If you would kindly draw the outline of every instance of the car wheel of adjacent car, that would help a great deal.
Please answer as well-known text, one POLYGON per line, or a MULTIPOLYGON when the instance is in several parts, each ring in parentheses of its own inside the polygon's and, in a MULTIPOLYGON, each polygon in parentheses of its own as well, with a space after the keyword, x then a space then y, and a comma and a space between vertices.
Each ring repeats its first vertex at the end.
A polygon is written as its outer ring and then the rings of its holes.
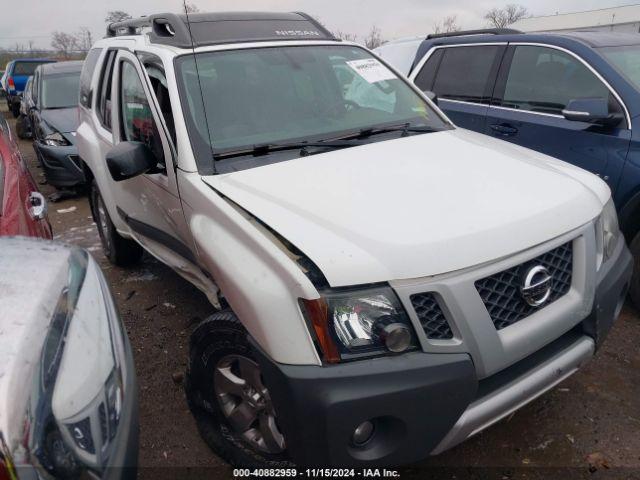
POLYGON ((19 102, 17 103, 13 103, 10 107, 10 109, 14 118, 17 118, 20 114, 20 104, 19 102))
POLYGON ((640 309, 640 233, 637 233, 635 237, 630 243, 629 247, 634 260, 634 270, 629 291, 629 295, 637 308, 640 309))
POLYGON ((189 406, 196 420, 200 434, 214 452, 233 466, 248 468, 289 468, 293 466, 287 454, 285 441, 278 425, 276 413, 267 388, 264 384, 258 363, 247 339, 247 333, 231 309, 215 313, 201 323, 191 335, 190 348, 190 358, 185 387, 189 406))
POLYGON ((92 211, 101 241, 104 253, 111 263, 120 266, 128 266, 138 262, 143 253, 142 247, 135 241, 122 237, 117 231, 111 220, 95 180, 94 180, 91 186, 90 195, 90 202, 92 211))
POLYGON ((26 122, 28 121, 27 117, 23 115, 19 115, 16 122, 16 131, 18 138, 23 139, 27 139, 31 137, 31 133, 27 128, 26 122))

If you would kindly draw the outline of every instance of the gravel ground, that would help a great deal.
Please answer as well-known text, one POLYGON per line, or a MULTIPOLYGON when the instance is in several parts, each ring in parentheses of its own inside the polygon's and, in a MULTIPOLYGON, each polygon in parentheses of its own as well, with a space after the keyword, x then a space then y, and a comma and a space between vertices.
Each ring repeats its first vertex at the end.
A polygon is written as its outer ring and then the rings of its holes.
MULTIPOLYGON (((588 366, 555 389, 491 428, 450 451, 403 471, 402 478, 640 478, 640 319, 637 310, 627 304, 603 348, 588 366)), ((182 383, 186 366, 189 335, 197 323, 212 311, 204 295, 168 268, 147 254, 135 268, 123 269, 110 265, 102 253, 96 228, 92 221, 86 197, 82 196, 49 204, 49 216, 56 239, 87 248, 101 265, 110 283, 133 347, 140 390, 140 430, 139 474, 140 478, 231 478, 231 468, 213 454, 201 439, 186 404, 182 383)), ((56 190, 46 184, 35 159, 31 141, 19 141, 20 149, 43 193, 47 196, 56 190)))

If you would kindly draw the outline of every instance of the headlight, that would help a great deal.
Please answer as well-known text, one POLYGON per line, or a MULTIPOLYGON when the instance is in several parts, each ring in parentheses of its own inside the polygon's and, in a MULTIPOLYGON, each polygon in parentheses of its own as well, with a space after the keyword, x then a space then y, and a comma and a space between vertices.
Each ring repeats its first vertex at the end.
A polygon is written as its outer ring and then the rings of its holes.
POLYGON ((596 232, 597 236, 596 240, 598 252, 598 267, 609 259, 614 253, 620 233, 617 215, 614 204, 611 198, 604 207, 596 226, 596 232))
POLYGON ((403 353, 416 347, 417 343, 413 328, 407 315, 392 289, 388 287, 372 289, 325 293, 320 300, 303 300, 302 305, 306 316, 312 323, 325 359, 329 363, 391 353, 403 353))
POLYGON ((44 137, 44 144, 51 146, 66 146, 71 145, 64 136, 58 132, 54 132, 44 137))

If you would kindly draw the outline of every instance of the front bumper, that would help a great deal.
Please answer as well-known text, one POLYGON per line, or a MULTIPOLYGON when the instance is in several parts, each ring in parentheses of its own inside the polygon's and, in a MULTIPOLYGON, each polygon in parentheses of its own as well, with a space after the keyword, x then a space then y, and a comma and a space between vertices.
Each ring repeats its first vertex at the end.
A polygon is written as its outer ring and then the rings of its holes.
POLYGON ((598 272, 595 300, 591 313, 571 330, 531 355, 495 374, 479 380, 470 355, 463 353, 414 353, 322 367, 285 365, 273 363, 257 346, 258 358, 277 411, 282 412, 279 421, 287 442, 289 453, 295 462, 303 466, 394 466, 414 462, 452 447, 515 411, 567 378, 592 357, 595 350, 602 342, 621 310, 631 277, 633 263, 629 252, 621 239, 613 258, 598 272), (355 428, 364 421, 372 419, 376 426, 375 433, 366 445, 356 448, 351 439, 355 428))
POLYGON ((71 187, 81 185, 86 183, 86 179, 78 156, 76 145, 64 146, 49 146, 35 140, 33 145, 37 156, 41 163, 48 183, 56 187, 71 187))

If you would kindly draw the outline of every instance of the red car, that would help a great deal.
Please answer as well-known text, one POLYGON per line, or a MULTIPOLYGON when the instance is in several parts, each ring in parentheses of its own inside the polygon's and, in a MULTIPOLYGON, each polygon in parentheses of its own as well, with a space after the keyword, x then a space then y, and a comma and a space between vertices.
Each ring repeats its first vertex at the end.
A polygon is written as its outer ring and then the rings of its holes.
POLYGON ((0 236, 28 236, 52 239, 52 230, 47 218, 47 206, 46 199, 39 191, 22 158, 15 140, 5 119, 0 116, 0 236))

